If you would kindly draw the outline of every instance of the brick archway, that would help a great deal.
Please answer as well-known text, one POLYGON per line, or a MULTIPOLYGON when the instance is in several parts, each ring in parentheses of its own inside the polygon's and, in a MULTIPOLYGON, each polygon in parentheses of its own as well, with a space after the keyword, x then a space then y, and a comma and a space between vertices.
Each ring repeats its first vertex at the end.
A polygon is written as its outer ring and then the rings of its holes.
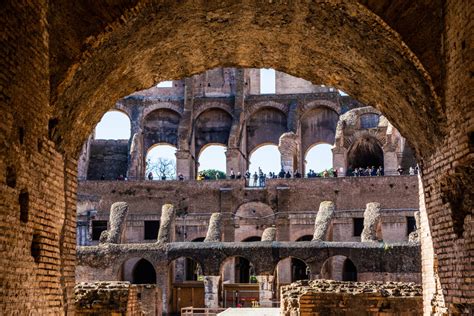
POLYGON ((436 265, 440 267, 439 283, 444 292, 447 306, 455 313, 474 298, 468 276, 472 273, 469 254, 473 242, 470 234, 474 224, 469 206, 472 201, 472 127, 473 111, 471 106, 472 74, 468 69, 472 24, 469 17, 473 9, 466 1, 427 4, 439 15, 426 25, 422 18, 423 5, 407 3, 407 7, 416 6, 414 11, 400 7, 393 12, 407 13, 408 24, 421 28, 420 35, 406 36, 411 30, 379 8, 353 1, 271 4, 227 1, 211 2, 172 1, 166 4, 153 1, 137 0, 98 4, 86 9, 85 4, 56 1, 31 3, 8 1, 2 8, 2 22, 7 36, 2 39, 1 97, 2 111, 0 166, 8 176, 2 177, 0 190, 4 203, 0 221, 5 224, 5 262, 1 266, 1 280, 15 285, 2 297, 12 313, 24 312, 27 301, 40 313, 63 313, 72 309, 70 288, 73 282, 76 173, 76 159, 82 144, 100 118, 119 98, 163 80, 188 76, 218 66, 271 67, 316 83, 324 83, 342 89, 368 105, 373 105, 387 117, 413 145, 423 164, 423 180, 427 214, 422 220, 426 234, 433 236, 433 248, 427 250, 423 266, 433 267, 433 252, 438 255, 436 265), (20 193, 28 215, 25 222, 17 218, 20 193), (417 58, 429 66, 442 100, 436 96, 431 79, 417 58), (46 282, 50 296, 35 296, 46 282), (21 264, 13 274, 9 261, 21 264), (43 267, 48 258, 52 258, 48 270, 43 267), (383 19, 401 33, 403 38, 388 26, 383 19))

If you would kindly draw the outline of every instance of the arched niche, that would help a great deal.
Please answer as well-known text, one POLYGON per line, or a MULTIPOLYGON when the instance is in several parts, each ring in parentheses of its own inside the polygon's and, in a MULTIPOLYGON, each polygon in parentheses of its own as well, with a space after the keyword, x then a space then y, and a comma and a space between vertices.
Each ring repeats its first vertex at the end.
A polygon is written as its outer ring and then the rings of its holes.
POLYGON ((154 267, 148 260, 141 258, 143 259, 138 260, 133 269, 132 276, 132 283, 135 284, 155 284, 157 283, 156 272, 154 267))
POLYGON ((357 281, 357 269, 353 262, 347 257, 341 255, 337 255, 326 259, 322 266, 321 271, 321 279, 330 279, 338 281, 357 281))
POLYGON ((210 108, 201 113, 195 120, 194 134, 195 136, 195 151, 199 153, 203 147, 209 144, 221 144, 226 147, 227 145, 232 124, 232 116, 227 112, 219 108, 210 108))
POLYGON ((384 167, 384 153, 382 147, 376 138, 368 134, 364 134, 357 138, 352 144, 348 150, 347 159, 348 170, 358 168, 365 168, 374 166, 376 169, 380 166, 384 167))
POLYGON ((287 117, 285 113, 280 110, 273 107, 263 107, 251 115, 247 122, 246 128, 247 138, 247 151, 251 152, 256 148, 262 144, 271 144, 278 145, 280 136, 287 131, 287 117))
POLYGON ((145 151, 155 144, 160 143, 167 143, 177 147, 178 143, 178 128, 180 120, 180 114, 171 109, 164 108, 160 109, 156 109, 145 116, 143 124, 144 144, 145 151))
POLYGON ((337 124, 340 116, 333 110, 326 107, 318 107, 318 108, 309 110, 300 118, 301 130, 301 142, 302 152, 307 152, 308 149, 315 144, 321 143, 334 144, 337 124))

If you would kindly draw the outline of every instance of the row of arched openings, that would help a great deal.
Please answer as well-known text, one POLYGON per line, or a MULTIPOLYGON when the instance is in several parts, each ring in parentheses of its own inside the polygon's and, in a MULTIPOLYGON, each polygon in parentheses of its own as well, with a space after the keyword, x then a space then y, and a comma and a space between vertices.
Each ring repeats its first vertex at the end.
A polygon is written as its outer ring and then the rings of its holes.
MULTIPOLYGON (((148 148, 145 160, 148 165, 145 174, 146 178, 151 174, 154 179, 176 179, 176 161, 177 127, 179 115, 171 110, 164 109, 169 115, 157 113, 163 116, 158 119, 153 117, 147 119, 154 122, 145 126, 145 130, 149 129, 151 134, 156 133, 162 136, 150 137, 162 142, 144 145, 148 148), (171 125, 175 127, 175 133, 168 133, 171 125)), ((198 160, 198 172, 203 170, 216 169, 226 173, 226 147, 223 142, 227 139, 229 133, 225 129, 226 124, 215 126, 213 118, 223 119, 224 111, 217 108, 217 111, 208 110, 201 115, 202 119, 198 121, 197 125, 201 126, 199 133, 204 134, 199 138, 202 142, 197 145, 199 151, 198 160)), ((378 140, 368 134, 357 139, 348 150, 348 169, 383 166, 384 161, 383 150, 378 140)), ((261 138, 262 143, 256 146, 249 155, 249 171, 253 174, 261 168, 264 173, 280 171, 281 165, 281 157, 277 146, 268 140, 261 138)), ((130 139, 130 120, 124 112, 114 110, 106 113, 97 126, 95 132, 95 139, 130 139)), ((307 173, 310 169, 317 173, 332 168, 332 145, 328 143, 318 143, 309 146, 304 156, 304 172, 307 173)), ((376 126, 378 122, 378 115, 362 115, 360 124, 368 128, 376 126)), ((324 125, 324 121, 306 122, 303 127, 316 131, 324 125)), ((263 117, 258 119, 269 120, 269 124, 274 122, 273 114, 266 115, 262 109, 263 117)), ((267 125, 255 122, 256 129, 267 125)), ((154 116, 153 112, 147 116, 154 116)), ((324 130, 319 131, 324 134, 324 130)))

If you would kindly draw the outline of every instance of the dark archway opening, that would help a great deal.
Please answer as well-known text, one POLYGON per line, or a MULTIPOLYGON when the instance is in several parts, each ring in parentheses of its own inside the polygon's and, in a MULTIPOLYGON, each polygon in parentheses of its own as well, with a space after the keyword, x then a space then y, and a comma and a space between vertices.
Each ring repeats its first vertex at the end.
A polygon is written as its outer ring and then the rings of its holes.
POLYGON ((357 281, 357 269, 351 260, 347 258, 344 262, 343 267, 343 273, 342 277, 343 281, 357 281))
MULTIPOLYGON (((202 270, 199 265, 196 261, 190 258, 186 258, 185 261, 185 281, 198 281, 199 276, 202 275, 202 270)), ((205 238, 206 237, 200 237, 193 240, 191 241, 194 242, 203 242, 205 238)))
POLYGON ((377 140, 373 137, 369 135, 364 135, 357 139, 352 145, 349 150, 348 155, 348 167, 353 169, 356 168, 360 168, 375 167, 384 166, 384 156, 383 151, 377 140))
POLYGON ((291 281, 294 282, 301 280, 308 280, 309 278, 309 271, 308 267, 305 262, 299 259, 295 258, 291 258, 291 281))
POLYGON ((155 270, 153 266, 150 262, 145 259, 140 259, 136 264, 133 271, 133 284, 156 284, 156 274, 155 270))

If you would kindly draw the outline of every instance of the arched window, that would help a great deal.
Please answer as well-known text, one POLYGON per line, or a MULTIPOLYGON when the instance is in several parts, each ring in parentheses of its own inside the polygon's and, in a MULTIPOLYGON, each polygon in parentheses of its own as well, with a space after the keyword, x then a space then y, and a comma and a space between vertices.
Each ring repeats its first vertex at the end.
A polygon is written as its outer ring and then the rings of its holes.
POLYGON ((156 284, 156 274, 155 270, 153 266, 150 262, 145 259, 140 259, 136 264, 133 270, 133 283, 136 284, 156 284))
POLYGON ((332 145, 328 144, 319 144, 312 147, 306 152, 305 161, 305 174, 312 170, 317 173, 323 172, 324 170, 328 170, 332 168, 333 163, 332 158, 332 145))
POLYGON ((305 262, 297 258, 291 258, 291 281, 294 282, 301 280, 308 280, 310 276, 309 273, 309 269, 305 262))
POLYGON ((274 69, 260 69, 260 93, 263 94, 275 94, 276 92, 276 74, 274 69))
POLYGON ((150 148, 146 156, 146 167, 145 178, 151 180, 169 180, 176 179, 176 147, 166 144, 158 144, 150 148))
POLYGON ((113 110, 105 113, 101 120, 97 125, 95 129, 95 139, 129 139, 131 132, 131 126, 129 117, 125 113, 118 111, 113 110))
POLYGON ((249 161, 250 163, 249 170, 252 175, 256 172, 258 173, 260 167, 264 173, 274 172, 278 174, 281 169, 281 155, 277 145, 264 145, 259 147, 251 153, 249 161))
POLYGON ((198 168, 198 172, 205 172, 205 176, 207 176, 212 180, 216 179, 216 173, 219 178, 226 178, 226 147, 222 145, 210 145, 201 150, 199 155, 198 162, 199 166, 198 168))

